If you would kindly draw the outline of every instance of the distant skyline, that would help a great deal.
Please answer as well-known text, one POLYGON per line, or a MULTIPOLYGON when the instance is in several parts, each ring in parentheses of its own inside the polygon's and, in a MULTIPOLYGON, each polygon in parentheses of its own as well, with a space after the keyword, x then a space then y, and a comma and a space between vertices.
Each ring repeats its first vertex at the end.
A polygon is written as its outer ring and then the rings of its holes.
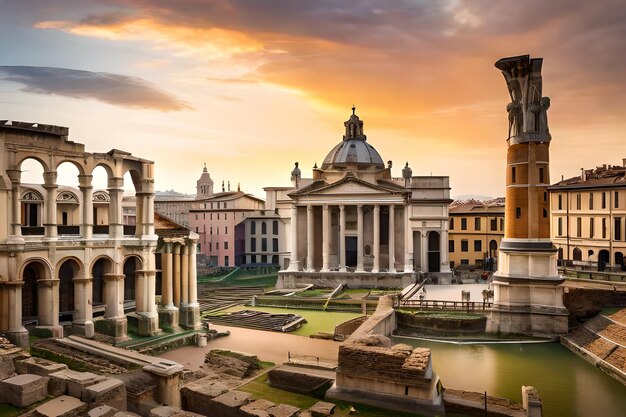
POLYGON ((393 160, 393 176, 397 176, 407 160, 415 175, 450 175, 453 196, 470 195, 503 196, 508 94, 502 75, 492 64, 501 57, 525 54, 543 58, 544 95, 552 98, 548 116, 552 140, 551 182, 579 174, 581 167, 621 163, 626 154, 626 86, 622 74, 626 58, 623 48, 626 37, 626 4, 620 0, 491 1, 481 0, 404 1, 372 0, 352 2, 329 0, 106 0, 0 0, 0 118, 69 126, 71 140, 84 143, 89 152, 105 152, 115 147, 156 162, 156 189, 193 193, 205 162, 218 191, 223 180, 263 198, 262 187, 287 185, 295 160, 306 177, 342 137, 344 123, 355 104, 369 141, 386 161, 393 160))

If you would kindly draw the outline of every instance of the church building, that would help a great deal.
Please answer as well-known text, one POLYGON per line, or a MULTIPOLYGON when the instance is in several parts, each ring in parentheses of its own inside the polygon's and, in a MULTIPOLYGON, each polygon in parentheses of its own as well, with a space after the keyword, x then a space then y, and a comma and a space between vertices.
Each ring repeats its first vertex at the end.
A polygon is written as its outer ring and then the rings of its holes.
POLYGON ((369 143, 363 129, 363 121, 357 117, 354 106, 349 120, 344 123, 345 132, 341 141, 328 153, 320 167, 315 166, 309 179, 303 178, 297 163, 292 173, 292 188, 272 188, 282 195, 276 198, 276 209, 282 212, 282 218, 288 217, 290 257, 288 267, 279 273, 278 286, 288 288, 303 283, 310 283, 324 287, 333 287, 341 283, 356 287, 376 287, 401 288, 415 281, 415 272, 424 272, 440 282, 449 282, 451 277, 448 259, 448 206, 451 202, 448 176, 413 176, 407 161, 400 177, 392 177, 392 161, 385 163, 378 151, 369 143))

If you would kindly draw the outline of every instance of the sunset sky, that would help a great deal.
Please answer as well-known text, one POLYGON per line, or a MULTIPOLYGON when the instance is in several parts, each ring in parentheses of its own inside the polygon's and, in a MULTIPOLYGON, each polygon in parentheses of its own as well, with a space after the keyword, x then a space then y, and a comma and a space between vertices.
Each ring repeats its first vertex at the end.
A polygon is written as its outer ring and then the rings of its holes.
POLYGON ((156 162, 156 189, 195 192, 195 184, 205 162, 218 190, 223 179, 263 198, 262 187, 288 185, 293 163, 298 161, 305 177, 341 139, 353 103, 364 123, 368 140, 386 161, 393 160, 393 174, 397 176, 407 160, 416 175, 450 175, 453 195, 503 196, 506 147, 508 94, 502 74, 492 65, 501 57, 525 54, 543 58, 544 95, 552 98, 548 115, 551 134, 552 183, 603 163, 619 164, 626 155, 626 3, 622 0, 517 0, 495 1, 470 0, 406 1, 384 0, 351 1, 341 0, 121 0, 101 1, 79 0, 0 0, 0 118, 70 126, 70 139, 85 144, 88 151, 105 152, 115 147, 156 162))

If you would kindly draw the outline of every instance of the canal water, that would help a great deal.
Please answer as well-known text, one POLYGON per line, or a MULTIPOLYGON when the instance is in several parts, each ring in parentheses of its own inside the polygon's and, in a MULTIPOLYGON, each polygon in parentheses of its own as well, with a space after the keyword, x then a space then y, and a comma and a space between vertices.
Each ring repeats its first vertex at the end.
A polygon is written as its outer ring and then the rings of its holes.
MULTIPOLYGON (((405 343, 432 349, 433 366, 445 387, 481 392, 487 391, 489 395, 508 398, 521 403, 521 385, 531 385, 537 388, 544 404, 544 415, 548 417, 626 417, 626 387, 575 355, 557 343, 458 345, 399 337, 393 337, 394 343, 405 343)), ((206 348, 187 347, 164 353, 160 356, 173 360, 193 369, 201 365, 207 350, 219 348, 253 353, 263 360, 279 363, 287 361, 288 353, 317 356, 323 359, 337 359, 339 342, 314 339, 289 334, 230 327, 213 326, 220 330, 230 330, 232 335, 211 341, 206 348)))

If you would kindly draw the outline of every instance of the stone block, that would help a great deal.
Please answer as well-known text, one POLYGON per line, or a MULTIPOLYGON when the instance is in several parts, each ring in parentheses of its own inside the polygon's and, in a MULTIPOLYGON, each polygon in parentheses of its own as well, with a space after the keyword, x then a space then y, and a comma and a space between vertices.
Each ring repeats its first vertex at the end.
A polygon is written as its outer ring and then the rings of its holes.
POLYGON ((118 410, 114 408, 107 405, 101 405, 99 406, 94 408, 89 411, 87 415, 89 417, 113 417, 118 411, 118 410))
POLYGON ((107 378, 90 372, 79 372, 67 369, 61 371, 55 372, 48 375, 50 379, 48 385, 48 390, 50 395, 57 396, 67 394, 77 398, 82 398, 82 391, 83 387, 87 387, 102 381, 107 378))
POLYGON ((46 377, 29 374, 25 374, 12 377, 0 382, 0 396, 4 403, 8 403, 16 407, 26 407, 44 399, 47 395, 47 385, 48 381, 46 377))
POLYGON ((268 410, 270 417, 295 417, 299 415, 300 409, 296 407, 284 404, 280 404, 273 407, 268 410))
POLYGON ((269 401, 263 399, 259 399, 243 406, 239 410, 242 416, 249 417, 269 417, 269 409, 275 406, 275 404, 269 401))
POLYGON ((22 360, 16 361, 16 369, 19 374, 33 374, 43 376, 47 376, 56 372, 66 370, 68 369, 67 365, 36 357, 32 357, 22 360))
POLYGON ((83 388, 81 395, 82 400, 87 403, 94 403, 98 405, 107 405, 115 408, 119 410, 126 410, 127 406, 126 399, 126 388, 124 384, 120 379, 110 378, 105 380, 83 388))
POLYGON ((29 354, 25 352, 22 348, 16 346, 7 339, 3 337, 0 337, 0 380, 2 380, 15 376, 16 371, 15 362, 29 357, 29 354))
POLYGON ((328 416, 334 413, 335 404, 327 402, 319 401, 307 410, 311 413, 312 417, 323 417, 328 416))
POLYGON ((115 413, 113 417, 141 417, 141 415, 128 411, 122 411, 115 413))
POLYGON ((88 406, 78 399, 70 396, 63 395, 41 405, 35 409, 34 415, 38 417, 82 417, 86 415, 88 406))
POLYGON ((181 398, 182 408, 193 412, 202 413, 206 408, 207 402, 212 399, 228 392, 228 387, 223 383, 210 377, 205 377, 192 382, 184 386, 181 390, 181 398))
POLYGON ((154 408, 150 411, 149 417, 204 417, 204 415, 182 410, 180 408, 172 406, 162 406, 154 408))
POLYGON ((210 400, 200 412, 213 417, 239 417, 242 415, 239 410, 239 408, 255 400, 251 394, 239 391, 233 390, 219 396, 210 400))

